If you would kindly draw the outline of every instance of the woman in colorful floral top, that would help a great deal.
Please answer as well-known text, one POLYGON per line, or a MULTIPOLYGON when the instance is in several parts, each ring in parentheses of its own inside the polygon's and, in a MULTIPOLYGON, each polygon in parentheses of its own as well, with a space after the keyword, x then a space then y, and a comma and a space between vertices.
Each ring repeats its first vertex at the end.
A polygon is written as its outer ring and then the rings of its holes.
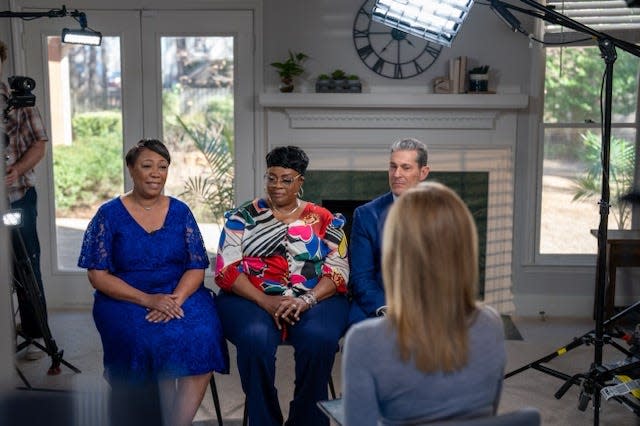
POLYGON ((267 171, 265 178, 266 197, 251 201, 228 213, 218 249, 215 280, 221 289, 217 302, 225 336, 236 346, 238 367, 247 401, 251 425, 282 425, 283 419, 274 385, 275 373, 275 356, 278 345, 286 342, 295 348, 295 389, 286 425, 328 425, 328 419, 316 408, 316 402, 327 398, 327 385, 340 339, 347 326, 348 304, 345 294, 349 274, 346 239, 343 229, 344 219, 315 204, 298 199, 308 162, 308 156, 298 146, 276 147, 266 155, 267 171))

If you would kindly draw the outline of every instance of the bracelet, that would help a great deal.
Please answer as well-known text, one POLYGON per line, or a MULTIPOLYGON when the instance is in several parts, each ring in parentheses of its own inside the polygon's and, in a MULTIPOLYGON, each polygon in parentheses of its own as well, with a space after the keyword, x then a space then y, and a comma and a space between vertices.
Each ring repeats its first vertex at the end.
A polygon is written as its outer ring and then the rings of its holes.
POLYGON ((306 293, 301 295, 300 298, 302 300, 310 306, 308 307, 312 307, 318 303, 317 299, 315 295, 312 291, 310 291, 306 293))

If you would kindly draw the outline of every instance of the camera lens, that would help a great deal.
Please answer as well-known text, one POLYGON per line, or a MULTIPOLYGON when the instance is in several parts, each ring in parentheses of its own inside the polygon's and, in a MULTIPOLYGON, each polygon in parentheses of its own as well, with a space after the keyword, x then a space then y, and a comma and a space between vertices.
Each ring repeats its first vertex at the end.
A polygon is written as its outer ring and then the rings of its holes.
POLYGON ((29 77, 21 76, 14 76, 9 78, 9 84, 12 90, 23 92, 29 92, 33 90, 36 86, 35 80, 29 77))

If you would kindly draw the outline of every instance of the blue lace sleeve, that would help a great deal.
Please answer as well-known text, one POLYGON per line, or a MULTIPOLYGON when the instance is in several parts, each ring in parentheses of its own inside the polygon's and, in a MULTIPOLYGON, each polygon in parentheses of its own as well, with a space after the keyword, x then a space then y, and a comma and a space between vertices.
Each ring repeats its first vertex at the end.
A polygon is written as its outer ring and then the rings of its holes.
POLYGON ((187 264, 185 265, 186 269, 206 269, 210 264, 202 236, 196 221, 191 211, 187 209, 185 228, 185 241, 188 252, 187 264))
POLYGON ((90 222, 85 232, 78 262, 79 267, 88 269, 107 270, 112 270, 111 247, 112 237, 106 217, 105 217, 103 208, 99 210, 90 222))

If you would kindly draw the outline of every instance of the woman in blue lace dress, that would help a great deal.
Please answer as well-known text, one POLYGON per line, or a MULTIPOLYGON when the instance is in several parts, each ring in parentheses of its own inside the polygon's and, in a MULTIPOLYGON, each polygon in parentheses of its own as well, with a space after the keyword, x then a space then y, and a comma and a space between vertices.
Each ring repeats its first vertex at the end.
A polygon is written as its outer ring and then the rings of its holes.
POLYGON ((126 163, 133 181, 133 190, 101 206, 86 230, 78 265, 88 270, 89 280, 96 290, 93 310, 94 320, 103 344, 105 375, 115 393, 120 384, 127 388, 158 383, 159 393, 166 425, 190 425, 202 399, 213 371, 228 373, 228 354, 214 302, 214 294, 203 285, 204 274, 209 262, 202 238, 192 213, 184 202, 162 194, 170 162, 169 152, 161 142, 156 140, 142 140, 126 154, 126 163))

